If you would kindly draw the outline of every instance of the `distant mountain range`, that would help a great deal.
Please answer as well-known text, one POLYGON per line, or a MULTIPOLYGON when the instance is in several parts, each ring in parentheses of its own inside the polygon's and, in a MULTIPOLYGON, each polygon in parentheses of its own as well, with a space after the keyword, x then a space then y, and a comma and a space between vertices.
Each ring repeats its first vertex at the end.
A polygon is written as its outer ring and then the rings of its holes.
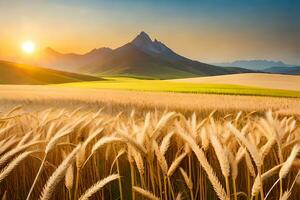
POLYGON ((260 60, 237 60, 237 61, 225 63, 213 63, 218 66, 229 67, 229 66, 234 67, 239 67, 252 70, 260 70, 262 71, 267 68, 274 67, 289 67, 290 65, 283 63, 285 62, 279 61, 278 61, 260 60))
POLYGON ((105 56, 112 52, 113 51, 109 48, 104 48, 94 49, 91 51, 85 54, 81 55, 73 53, 62 54, 49 47, 42 52, 40 59, 38 60, 39 65, 56 69, 67 71, 77 71, 81 68, 91 63, 103 58, 105 56))
POLYGON ((272 73, 281 74, 297 75, 300 75, 300 66, 297 66, 293 67, 272 67, 265 69, 264 68, 264 72, 272 73))
POLYGON ((64 70, 101 75, 128 75, 145 77, 158 78, 162 79, 173 78, 219 75, 228 74, 253 72, 250 70, 231 66, 227 68, 212 65, 189 59, 180 55, 179 55, 162 43, 157 40, 152 40, 146 32, 141 32, 134 40, 116 49, 104 48, 95 49, 83 55, 73 54, 63 54, 47 47, 39 61, 40 65, 57 69, 64 70))
POLYGON ((73 73, 60 71, 38 67, 32 65, 15 63, 14 62, 0 61, 0 84, 53 84, 70 82, 91 81, 97 81, 102 80, 101 78, 73 73))

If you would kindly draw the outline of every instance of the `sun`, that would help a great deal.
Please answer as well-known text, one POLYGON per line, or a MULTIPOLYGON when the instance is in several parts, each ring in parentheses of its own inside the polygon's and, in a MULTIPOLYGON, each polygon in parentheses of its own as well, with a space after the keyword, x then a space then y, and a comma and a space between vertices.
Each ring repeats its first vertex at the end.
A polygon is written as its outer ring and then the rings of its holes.
POLYGON ((35 52, 36 46, 34 42, 27 40, 29 41, 24 41, 21 46, 21 48, 23 52, 24 53, 29 54, 33 54, 35 52))

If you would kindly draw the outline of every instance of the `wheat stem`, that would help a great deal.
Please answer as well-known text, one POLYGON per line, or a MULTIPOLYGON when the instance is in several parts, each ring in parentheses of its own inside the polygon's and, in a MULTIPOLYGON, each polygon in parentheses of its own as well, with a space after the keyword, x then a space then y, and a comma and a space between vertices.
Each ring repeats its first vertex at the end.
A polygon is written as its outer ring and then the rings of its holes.
POLYGON ((76 175, 75 185, 74 194, 74 198, 72 199, 76 200, 77 198, 78 189, 80 178, 80 170, 81 169, 77 168, 76 175))
POLYGON ((45 161, 46 161, 47 154, 45 154, 40 166, 40 167, 35 177, 33 184, 32 184, 28 194, 26 200, 29 200, 34 188, 41 173, 43 169, 45 161))

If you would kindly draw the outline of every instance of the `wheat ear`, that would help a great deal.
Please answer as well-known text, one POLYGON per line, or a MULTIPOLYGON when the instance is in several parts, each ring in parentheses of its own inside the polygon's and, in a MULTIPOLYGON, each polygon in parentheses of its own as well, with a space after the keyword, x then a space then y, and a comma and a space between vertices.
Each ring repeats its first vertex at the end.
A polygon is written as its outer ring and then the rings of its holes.
POLYGON ((45 154, 39 169, 37 175, 35 177, 33 184, 32 184, 28 194, 26 200, 29 200, 34 188, 41 173, 43 169, 44 165, 44 164, 46 161, 47 156, 49 152, 53 149, 59 140, 63 137, 67 135, 71 132, 71 131, 70 127, 68 130, 66 127, 62 129, 61 132, 58 133, 53 137, 51 139, 48 143, 45 148, 45 154))
POLYGON ((109 144, 115 142, 124 141, 122 140, 124 139, 113 136, 104 136, 100 139, 93 145, 92 150, 92 154, 103 146, 107 144, 109 144))
POLYGON ((143 159, 140 153, 138 152, 133 148, 131 148, 131 149, 130 153, 131 152, 136 165, 138 169, 139 173, 142 178, 143 174, 144 176, 145 170, 143 159))
POLYGON ((160 151, 156 142, 154 140, 153 143, 155 154, 157 158, 157 160, 165 176, 166 174, 167 176, 168 170, 168 165, 166 160, 164 156, 160 151))
POLYGON ((285 191, 280 199, 281 200, 288 200, 291 194, 291 192, 289 191, 285 191))
POLYGON ((0 183, 7 177, 16 166, 20 164, 21 160, 22 161, 32 153, 34 151, 28 151, 26 152, 25 152, 19 155, 10 162, 0 173, 0 183))
POLYGON ((67 129, 69 130, 66 130, 56 134, 49 142, 46 146, 45 150, 45 154, 48 154, 55 146, 58 141, 63 137, 67 135, 71 132, 71 129, 67 129))
POLYGON ((210 129, 210 137, 211 143, 215 151, 218 161, 219 161, 222 173, 225 178, 229 176, 230 171, 230 167, 228 157, 224 150, 222 145, 219 140, 217 136, 214 132, 213 129, 210 129))
MULTIPOLYGON (((71 191, 73 187, 74 175, 73 164, 71 164, 68 168, 66 172, 65 179, 65 185, 68 190, 71 191)), ((66 159, 67 157, 67 155, 63 150, 62 155, 63 153, 63 158, 66 159)))
POLYGON ((171 164, 168 170, 167 175, 169 177, 171 177, 177 168, 180 164, 183 159, 184 159, 187 154, 185 153, 183 153, 175 159, 171 164))
POLYGON ((112 174, 114 175, 111 175, 99 181, 84 192, 84 194, 78 199, 81 200, 87 200, 94 194, 102 188, 107 184, 110 183, 110 182, 120 178, 121 177, 117 174, 112 174))
POLYGON ((182 175, 186 184, 190 191, 191 190, 193 189, 193 182, 192 181, 188 176, 187 174, 181 167, 179 168, 182 175))
POLYGON ((65 175, 68 168, 73 162, 76 156, 76 155, 80 149, 81 145, 78 145, 66 158, 58 167, 50 177, 45 185, 40 197, 40 200, 47 200, 51 199, 51 197, 57 184, 62 180, 65 175))
POLYGON ((169 147, 170 143, 170 141, 174 133, 172 132, 171 132, 167 134, 163 139, 160 146, 160 153, 161 151, 162 155, 166 155, 165 154, 167 151, 169 147))
POLYGON ((157 197, 152 193, 139 187, 135 186, 133 186, 133 190, 138 193, 147 198, 151 200, 159 200, 159 198, 157 197))
POLYGON ((279 178, 281 179, 285 178, 288 173, 289 172, 292 165, 300 149, 300 145, 295 145, 297 146, 294 146, 289 156, 285 162, 284 163, 282 167, 279 172, 279 178))
POLYGON ((277 172, 280 168, 283 165, 281 164, 279 165, 278 165, 272 168, 266 172, 261 175, 261 180, 260 177, 258 176, 257 175, 252 186, 252 190, 251 192, 252 196, 256 196, 258 193, 262 184, 262 182, 260 181, 264 181, 268 178, 272 176, 277 173, 277 172))
POLYGON ((158 134, 158 133, 168 122, 171 118, 175 117, 176 113, 174 112, 170 112, 162 116, 158 123, 156 125, 154 130, 151 135, 152 138, 155 139, 157 138, 158 134))
POLYGON ((13 149, 1 156, 0 161, 0 167, 1 167, 10 159, 17 154, 23 151, 32 146, 43 142, 39 141, 35 141, 37 142, 31 142, 31 143, 20 146, 17 147, 13 149))
POLYGON ((247 140, 245 136, 230 123, 228 123, 227 126, 235 136, 248 150, 255 163, 258 168, 261 168, 262 164, 261 156, 260 155, 256 147, 247 140))
POLYGON ((191 147, 195 154, 199 162, 207 174, 210 181, 218 197, 222 200, 229 200, 229 196, 226 193, 220 182, 217 177, 211 166, 208 162, 206 157, 204 153, 195 142, 192 137, 179 131, 179 132, 176 133, 191 147))
POLYGON ((133 146, 142 153, 145 154, 147 153, 147 151, 144 146, 143 146, 134 139, 133 140, 132 136, 128 135, 128 133, 123 133, 125 132, 119 129, 118 131, 118 135, 119 135, 123 138, 130 144, 133 146))
POLYGON ((175 200, 182 200, 182 193, 178 193, 175 200))

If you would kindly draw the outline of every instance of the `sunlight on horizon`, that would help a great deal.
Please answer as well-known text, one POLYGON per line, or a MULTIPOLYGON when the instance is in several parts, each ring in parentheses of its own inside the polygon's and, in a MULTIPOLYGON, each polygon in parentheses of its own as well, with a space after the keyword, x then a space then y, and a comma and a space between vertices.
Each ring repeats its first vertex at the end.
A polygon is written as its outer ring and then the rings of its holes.
POLYGON ((24 41, 21 46, 22 52, 26 54, 33 54, 35 51, 36 50, 36 46, 34 42, 30 40, 26 41, 24 41))

